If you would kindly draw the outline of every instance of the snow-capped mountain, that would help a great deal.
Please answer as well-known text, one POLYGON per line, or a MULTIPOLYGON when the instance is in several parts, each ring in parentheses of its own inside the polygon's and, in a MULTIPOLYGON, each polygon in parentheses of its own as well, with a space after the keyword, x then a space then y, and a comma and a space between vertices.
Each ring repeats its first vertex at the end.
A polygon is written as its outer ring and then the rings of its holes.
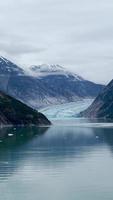
POLYGON ((33 66, 31 66, 31 71, 32 69, 35 73, 38 72, 36 73, 41 72, 47 72, 45 73, 49 72, 47 73, 56 72, 63 72, 64 70, 64 68, 59 65, 51 65, 47 64, 49 65, 45 64, 41 64, 43 65, 33 66))
POLYGON ((9 75, 23 75, 24 74, 24 70, 23 72, 22 68, 19 67, 15 64, 5 58, 1 56, 0 57, 0 75, 6 75, 4 76, 9 75))
POLYGON ((39 77, 51 75, 63 75, 69 78, 70 77, 72 78, 73 76, 74 80, 79 81, 83 81, 84 79, 78 75, 73 73, 69 71, 63 67, 59 65, 52 65, 42 64, 44 65, 32 66, 30 68, 31 75, 37 77, 35 76, 39 77))
POLYGON ((59 65, 41 65, 37 66, 32 66, 30 67, 31 75, 32 76, 38 79, 48 93, 48 94, 45 99, 46 102, 45 103, 49 105, 50 104, 58 104, 62 103, 73 102, 79 99, 87 98, 88 97, 95 98, 103 87, 102 85, 96 84, 90 81, 86 80, 80 76, 66 69, 59 65))
POLYGON ((52 104, 54 105, 63 103, 74 102, 79 99, 88 98, 90 97, 93 98, 97 96, 103 87, 103 85, 93 83, 93 82, 88 81, 58 65, 45 65, 33 66, 29 69, 29 73, 28 74, 20 67, 8 60, 2 57, 0 57, 0 90, 5 91, 5 92, 22 101, 30 106, 34 108, 45 107, 52 104))

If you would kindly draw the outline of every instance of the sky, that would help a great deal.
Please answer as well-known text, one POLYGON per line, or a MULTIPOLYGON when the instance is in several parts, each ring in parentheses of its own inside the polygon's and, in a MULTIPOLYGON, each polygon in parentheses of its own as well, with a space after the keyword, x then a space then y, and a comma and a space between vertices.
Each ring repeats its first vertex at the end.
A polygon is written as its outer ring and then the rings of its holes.
POLYGON ((0 2, 0 55, 5 57, 11 60, 19 65, 27 68, 31 65, 48 64, 58 64, 82 76, 87 79, 100 83, 108 83, 113 77, 113 0, 4 0, 0 2))

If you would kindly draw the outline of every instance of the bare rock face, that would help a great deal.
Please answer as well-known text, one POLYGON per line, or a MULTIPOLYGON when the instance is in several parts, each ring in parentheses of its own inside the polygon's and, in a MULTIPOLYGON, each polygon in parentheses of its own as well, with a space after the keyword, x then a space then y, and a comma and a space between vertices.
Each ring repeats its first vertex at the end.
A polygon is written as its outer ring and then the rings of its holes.
POLYGON ((30 125, 30 124, 39 126, 44 125, 49 125, 51 124, 49 120, 41 113, 40 113, 24 104, 21 102, 7 95, 2 92, 0 92, 0 125, 30 125))
POLYGON ((102 91, 95 100, 92 104, 88 109, 81 113, 80 112, 80 116, 83 116, 89 118, 98 118, 113 119, 113 79, 102 91))

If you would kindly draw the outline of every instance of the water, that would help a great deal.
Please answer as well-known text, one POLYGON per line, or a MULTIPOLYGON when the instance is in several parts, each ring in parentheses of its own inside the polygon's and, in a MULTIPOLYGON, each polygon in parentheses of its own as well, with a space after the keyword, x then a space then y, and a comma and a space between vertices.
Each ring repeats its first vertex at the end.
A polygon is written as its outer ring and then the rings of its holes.
POLYGON ((3 200, 75 200, 113 200, 113 128, 109 126, 109 129, 107 126, 103 128, 102 124, 96 128, 93 126, 87 127, 75 125, 71 126, 64 126, 62 122, 62 126, 55 125, 50 128, 38 128, 34 127, 20 128, 13 129, 13 128, 0 129, 0 199, 3 200))

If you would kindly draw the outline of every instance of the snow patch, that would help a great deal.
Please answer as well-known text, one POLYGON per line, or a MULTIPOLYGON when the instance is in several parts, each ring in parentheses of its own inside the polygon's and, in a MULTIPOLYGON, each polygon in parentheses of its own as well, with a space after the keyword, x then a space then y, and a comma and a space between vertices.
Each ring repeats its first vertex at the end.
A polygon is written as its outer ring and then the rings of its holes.
POLYGON ((29 74, 31 74, 31 75, 39 78, 48 76, 53 75, 62 75, 67 77, 68 78, 72 77, 74 79, 72 80, 79 81, 83 81, 84 79, 78 75, 69 71, 61 66, 59 65, 52 65, 42 64, 44 65, 35 66, 31 66, 29 70, 29 74))

